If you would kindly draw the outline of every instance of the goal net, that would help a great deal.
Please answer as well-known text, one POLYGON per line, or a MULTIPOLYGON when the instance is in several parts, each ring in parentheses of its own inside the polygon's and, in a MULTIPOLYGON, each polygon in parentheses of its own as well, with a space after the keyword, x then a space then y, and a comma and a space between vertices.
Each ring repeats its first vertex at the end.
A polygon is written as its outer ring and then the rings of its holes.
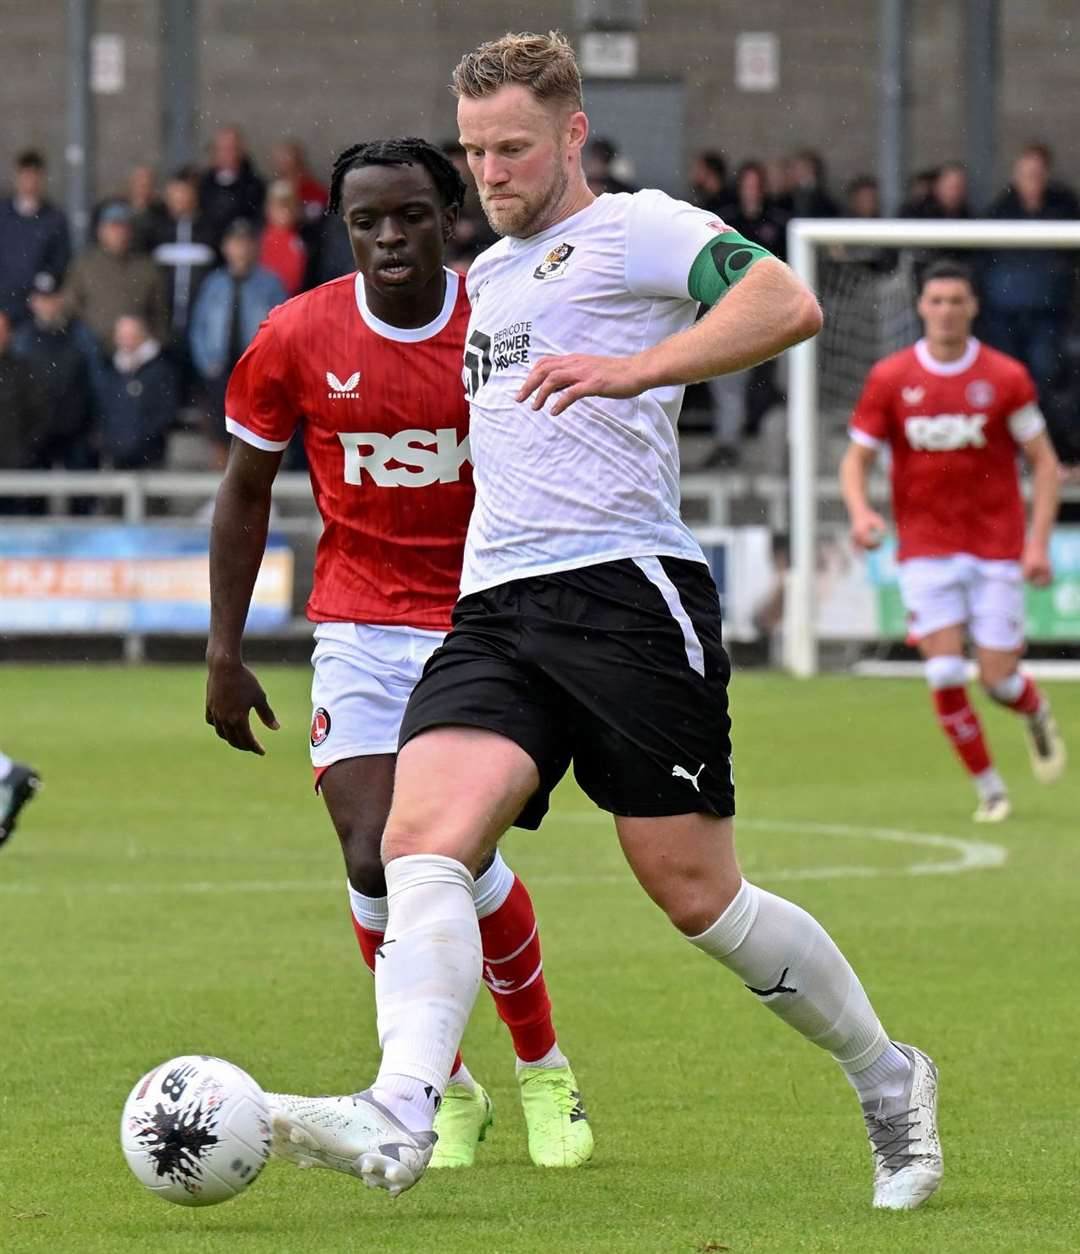
MULTIPOLYGON (((869 556, 853 550, 847 537, 846 515, 839 490, 838 465, 847 443, 847 425, 869 368, 881 358, 913 343, 922 331, 915 311, 918 279, 925 267, 944 256, 969 259, 977 274, 986 249, 1080 249, 1080 222, 924 221, 796 219, 788 225, 788 257, 793 269, 818 293, 826 317, 822 332, 790 353, 789 408, 791 565, 787 578, 784 621, 784 657, 788 669, 803 677, 817 672, 824 658, 845 663, 904 638, 904 623, 896 577, 894 536, 869 556)), ((1029 637, 1080 640, 1080 532, 1055 533, 1055 586, 1028 594, 1029 637)), ((880 508, 888 504, 885 468, 879 464, 871 479, 871 497, 880 508)))

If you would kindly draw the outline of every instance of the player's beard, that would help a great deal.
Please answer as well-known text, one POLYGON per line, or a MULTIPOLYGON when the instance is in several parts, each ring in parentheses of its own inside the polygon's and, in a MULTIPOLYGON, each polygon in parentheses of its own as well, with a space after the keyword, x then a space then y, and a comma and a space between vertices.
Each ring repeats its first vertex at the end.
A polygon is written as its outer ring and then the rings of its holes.
POLYGON ((560 160, 555 167, 552 181, 544 192, 527 199, 518 193, 519 198, 506 203, 492 205, 482 196, 482 204, 485 215, 492 229, 499 235, 525 239, 552 224, 549 219, 555 208, 565 195, 569 181, 568 171, 560 160))

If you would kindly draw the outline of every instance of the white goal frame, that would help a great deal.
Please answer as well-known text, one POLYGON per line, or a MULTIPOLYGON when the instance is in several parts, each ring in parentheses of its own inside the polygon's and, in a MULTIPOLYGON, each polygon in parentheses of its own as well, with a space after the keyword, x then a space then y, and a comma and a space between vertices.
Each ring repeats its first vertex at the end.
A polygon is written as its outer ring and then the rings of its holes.
MULTIPOLYGON (((806 678, 818 673, 819 663, 814 597, 814 573, 818 536, 816 501, 818 489, 818 349, 815 337, 790 350, 788 421, 790 459, 791 563, 787 591, 789 606, 786 619, 790 636, 786 650, 792 674, 806 678)), ((977 249, 1003 247, 1080 249, 1080 221, 973 220, 964 222, 935 220, 792 219, 787 231, 789 265, 812 290, 817 288, 818 246, 856 244, 898 248, 942 246, 977 249)), ((826 475, 836 475, 837 467, 823 468, 826 475)))

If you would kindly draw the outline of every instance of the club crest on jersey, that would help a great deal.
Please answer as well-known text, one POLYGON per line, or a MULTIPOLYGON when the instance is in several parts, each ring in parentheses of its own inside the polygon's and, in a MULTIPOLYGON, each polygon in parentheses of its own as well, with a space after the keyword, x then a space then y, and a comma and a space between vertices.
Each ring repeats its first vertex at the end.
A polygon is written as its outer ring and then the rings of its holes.
POLYGON ((973 406, 980 408, 986 408, 993 402, 995 395, 995 390, 992 384, 985 380, 974 380, 966 386, 965 395, 967 402, 973 406))
POLYGON ((549 251, 543 262, 534 269, 533 278, 540 280, 560 278, 564 274, 570 258, 574 250, 574 245, 564 243, 549 251))
POLYGON ((331 718, 327 709, 323 707, 317 707, 313 714, 310 735, 310 742, 312 747, 317 747, 323 744, 327 739, 331 729, 331 718))
POLYGON ((916 405, 921 403, 925 396, 925 388, 917 385, 915 386, 906 386, 902 388, 902 398, 905 404, 910 405, 916 405))
POLYGON ((325 377, 331 390, 327 394, 329 399, 358 399, 360 394, 355 390, 361 377, 361 372, 357 371, 352 374, 343 382, 331 371, 327 371, 325 377))

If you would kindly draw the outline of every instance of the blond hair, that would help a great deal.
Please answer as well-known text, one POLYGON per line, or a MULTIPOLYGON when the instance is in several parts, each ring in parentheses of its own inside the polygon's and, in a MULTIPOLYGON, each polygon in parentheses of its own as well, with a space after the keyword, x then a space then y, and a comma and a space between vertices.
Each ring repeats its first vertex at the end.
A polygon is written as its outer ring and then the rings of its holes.
POLYGON ((582 107, 581 79, 573 47, 560 31, 552 30, 546 36, 529 32, 507 33, 500 38, 485 43, 463 56, 453 72, 451 89, 456 97, 479 98, 493 94, 504 86, 519 85, 526 87, 539 102, 560 101, 579 111, 582 107))

